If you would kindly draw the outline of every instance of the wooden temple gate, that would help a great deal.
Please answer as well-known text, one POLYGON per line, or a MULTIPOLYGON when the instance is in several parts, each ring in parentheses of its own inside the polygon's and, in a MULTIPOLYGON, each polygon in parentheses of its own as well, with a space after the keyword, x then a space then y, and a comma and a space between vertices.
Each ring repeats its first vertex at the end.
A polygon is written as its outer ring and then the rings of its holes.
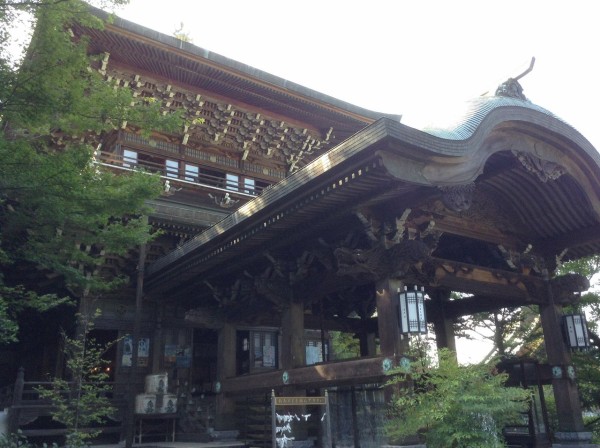
MULTIPOLYGON (((477 99, 463 122, 454 129, 419 131, 383 118, 347 140, 187 243, 178 251, 162 258, 148 268, 146 294, 185 305, 197 321, 219 321, 219 352, 217 414, 223 423, 235 410, 235 396, 273 389, 294 396, 314 389, 382 382, 385 378, 385 367, 408 350, 398 331, 397 292, 402 285, 422 285, 433 300, 427 302, 428 319, 434 323, 438 346, 454 348, 453 318, 482 311, 533 304, 539 305, 549 363, 565 371, 571 365, 570 354, 564 343, 560 326, 561 306, 575 302, 578 292, 587 289, 586 282, 577 276, 553 277, 559 261, 598 253, 600 246, 600 158, 588 142, 564 123, 523 99, 500 96, 477 99), (267 326, 280 329, 279 365, 271 371, 240 376, 236 370, 236 328, 267 326), (306 366, 304 332, 306 328, 350 330, 360 338, 363 359, 306 366), (468 299, 451 300, 450 291, 469 293, 468 299), (380 354, 374 353, 374 337, 379 338, 380 354)), ((560 420, 557 436, 569 443, 581 443, 589 436, 584 431, 576 383, 565 374, 552 379, 560 420)))
MULTIPOLYGON (((398 330, 397 291, 404 286, 422 285, 431 299, 425 306, 439 347, 455 348, 453 322, 457 317, 488 310, 534 304, 539 306, 549 363, 562 373, 552 379, 559 415, 558 441, 575 444, 586 441, 576 385, 566 373, 572 364, 560 327, 561 306, 573 303, 586 284, 576 276, 555 278, 558 263, 600 253, 600 155, 582 135, 557 117, 526 100, 516 80, 510 80, 493 95, 477 98, 453 127, 420 130, 401 124, 400 117, 367 111, 156 32, 117 18, 101 30, 73 26, 73 33, 90 37, 90 53, 99 56, 93 67, 118 88, 130 88, 134 97, 160 102, 164 114, 180 110, 187 121, 179 135, 155 133, 146 139, 135 124, 123 123, 121 129, 105 137, 96 162, 118 173, 141 168, 161 175, 165 193, 154 201, 149 223, 165 232, 148 247, 141 248, 135 259, 124 260, 107 255, 104 270, 136 279, 124 290, 98 300, 103 312, 95 328, 111 337, 130 337, 128 353, 123 338, 114 353, 115 383, 127 386, 129 410, 123 414, 131 432, 135 394, 142 392, 145 374, 168 372, 181 402, 205 428, 236 429, 235 415, 244 406, 261 408, 273 388, 278 395, 318 395, 323 388, 353 398, 357 389, 368 395, 372 384, 381 384, 408 348, 398 330), (354 334, 360 341, 361 358, 328 363, 325 334, 332 329, 354 334), (142 339, 151 350, 130 352, 142 339), (453 291, 469 294, 465 299, 451 300, 453 291)), ((353 416, 361 413, 353 403, 353 416)))

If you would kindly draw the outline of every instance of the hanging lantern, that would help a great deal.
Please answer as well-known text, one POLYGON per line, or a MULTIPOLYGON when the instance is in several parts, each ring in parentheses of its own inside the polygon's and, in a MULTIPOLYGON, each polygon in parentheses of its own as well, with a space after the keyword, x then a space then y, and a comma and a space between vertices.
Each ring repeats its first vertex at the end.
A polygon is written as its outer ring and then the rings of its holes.
POLYGON ((566 342, 569 347, 574 350, 582 350, 590 347, 590 343, 587 328, 587 324, 585 316, 583 313, 574 313, 574 314, 563 315, 563 326, 566 342))
POLYGON ((400 332, 403 334, 423 334, 427 333, 427 326, 424 301, 425 295, 423 286, 420 291, 415 285, 414 290, 408 291, 405 285, 403 293, 398 288, 399 304, 399 316, 400 332))

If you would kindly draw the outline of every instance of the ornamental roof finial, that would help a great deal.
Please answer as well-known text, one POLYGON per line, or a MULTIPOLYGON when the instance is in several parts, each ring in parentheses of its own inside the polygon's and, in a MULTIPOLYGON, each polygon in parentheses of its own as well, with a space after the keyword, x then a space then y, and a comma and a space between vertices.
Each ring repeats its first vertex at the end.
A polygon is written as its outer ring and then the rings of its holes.
POLYGON ((532 71, 535 61, 535 57, 532 57, 529 67, 526 70, 516 77, 510 78, 500 85, 498 87, 495 93, 496 96, 500 96, 516 98, 524 100, 528 100, 523 93, 523 89, 518 80, 525 76, 527 74, 532 71))

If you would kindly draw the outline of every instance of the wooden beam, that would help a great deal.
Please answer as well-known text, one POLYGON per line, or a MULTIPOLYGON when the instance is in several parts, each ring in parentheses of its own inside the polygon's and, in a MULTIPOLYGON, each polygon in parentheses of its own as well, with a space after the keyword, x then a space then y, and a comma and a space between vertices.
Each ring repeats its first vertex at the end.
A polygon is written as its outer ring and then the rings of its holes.
POLYGON ((448 214, 441 216, 435 218, 435 230, 450 234, 484 241, 498 245, 501 244, 508 248, 514 248, 522 246, 524 242, 513 236, 507 235, 496 228, 489 225, 485 225, 479 222, 448 214))
POLYGON ((321 364, 286 370, 285 381, 284 383, 284 370, 278 370, 266 373, 230 378, 222 380, 222 392, 228 394, 240 394, 259 391, 267 391, 273 389, 279 389, 289 386, 301 388, 329 387, 344 384, 382 383, 388 379, 387 368, 389 361, 397 367, 400 357, 379 357, 357 359, 353 360, 321 364))
MULTIPOLYGON (((471 315, 476 313, 496 310, 500 308, 509 308, 522 306, 533 303, 528 301, 518 300, 512 300, 506 297, 488 296, 482 296, 478 295, 462 299, 449 301, 444 303, 444 318, 451 319, 466 315, 471 315)), ((432 319, 438 315, 437 309, 428 305, 427 310, 428 315, 432 319)))
MULTIPOLYGON (((466 315, 471 315, 480 312, 492 311, 501 308, 514 308, 533 304, 542 305, 548 304, 548 299, 543 297, 529 297, 525 300, 513 299, 505 297, 477 295, 463 299, 446 302, 444 306, 446 316, 450 318, 454 318, 466 315)), ((556 301, 563 305, 576 303, 579 297, 572 293, 570 296, 565 295, 558 297, 556 301)), ((436 310, 432 309, 432 314, 436 316, 436 310)), ((428 316, 430 312, 430 308, 427 308, 428 316)))
POLYGON ((508 271, 489 268, 436 258, 432 258, 432 262, 435 267, 433 286, 446 288, 452 291, 458 291, 467 293, 494 296, 516 300, 530 300, 535 297, 540 297, 544 288, 542 279, 529 274, 522 274, 508 271))

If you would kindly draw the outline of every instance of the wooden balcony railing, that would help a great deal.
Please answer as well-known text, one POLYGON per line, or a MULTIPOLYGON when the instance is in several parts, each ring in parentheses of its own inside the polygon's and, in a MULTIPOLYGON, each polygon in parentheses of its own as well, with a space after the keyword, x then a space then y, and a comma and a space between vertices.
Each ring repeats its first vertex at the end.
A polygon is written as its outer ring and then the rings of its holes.
MULTIPOLYGON (((209 174, 203 170, 202 166, 198 166, 198 171, 194 170, 183 170, 168 166, 164 163, 159 163, 139 157, 134 159, 116 153, 103 151, 96 152, 96 163, 113 169, 120 170, 131 171, 136 170, 160 175, 163 179, 168 180, 174 188, 179 188, 183 187, 190 188, 206 187, 230 193, 237 196, 254 197, 261 194, 266 187, 259 185, 252 185, 244 182, 244 177, 239 181, 232 180, 227 178, 227 173, 223 171, 222 175, 209 174)), ((215 173, 216 169, 210 169, 211 173, 215 173)))
MULTIPOLYGON (((24 380, 24 369, 19 369, 17 379, 11 393, 7 388, 3 391, 4 395, 2 401, 5 402, 9 410, 8 419, 8 429, 9 433, 15 432, 22 426, 32 422, 38 418, 44 416, 51 416, 54 408, 50 400, 41 397, 39 391, 53 386, 53 382, 27 381, 24 380)), ((127 390, 124 386, 120 392, 117 383, 112 382, 96 383, 107 388, 102 392, 110 401, 112 406, 116 409, 118 415, 124 408, 127 390)), ((51 430, 41 429, 22 431, 26 435, 53 435, 64 433, 64 430, 54 428, 51 430)), ((65 395, 71 393, 68 391, 64 391, 65 395)), ((68 383, 69 386, 74 386, 74 383, 68 383)), ((117 415, 114 420, 120 420, 117 415)), ((110 429, 117 430, 114 426, 110 429)))

